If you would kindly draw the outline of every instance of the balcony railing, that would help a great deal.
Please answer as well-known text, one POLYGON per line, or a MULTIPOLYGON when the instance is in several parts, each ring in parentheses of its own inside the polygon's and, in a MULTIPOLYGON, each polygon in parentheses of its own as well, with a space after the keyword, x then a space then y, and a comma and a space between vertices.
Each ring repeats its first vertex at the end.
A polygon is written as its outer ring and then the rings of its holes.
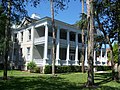
MULTIPOLYGON (((35 45, 40 44, 44 44, 45 42, 45 37, 44 36, 42 37, 36 38, 34 39, 34 43, 35 45)), ((59 41, 61 46, 67 46, 67 40, 63 39, 59 39, 61 40, 59 41)), ((76 46, 76 42, 74 41, 70 41, 70 45, 71 47, 75 47, 76 46)), ((52 37, 49 36, 48 39, 48 43, 52 44, 52 37)), ((78 43, 79 47, 81 47, 83 45, 80 43, 78 43)), ((57 40, 56 39, 56 41, 57 41, 57 40)))
POLYGON ((67 40, 63 39, 60 39, 60 45, 65 46, 67 46, 67 40))
POLYGON ((70 41, 70 45, 71 47, 75 47, 76 43, 74 41, 70 41))
POLYGON ((45 41, 45 37, 44 36, 42 37, 36 38, 34 39, 34 43, 35 45, 39 44, 43 44, 45 41))

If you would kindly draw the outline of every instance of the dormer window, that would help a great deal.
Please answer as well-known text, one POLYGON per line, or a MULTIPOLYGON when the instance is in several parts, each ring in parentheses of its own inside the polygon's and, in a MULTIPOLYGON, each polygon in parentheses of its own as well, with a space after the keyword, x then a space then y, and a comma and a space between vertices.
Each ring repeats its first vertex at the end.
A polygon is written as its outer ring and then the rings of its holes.
POLYGON ((21 32, 21 42, 23 42, 23 32, 21 32))

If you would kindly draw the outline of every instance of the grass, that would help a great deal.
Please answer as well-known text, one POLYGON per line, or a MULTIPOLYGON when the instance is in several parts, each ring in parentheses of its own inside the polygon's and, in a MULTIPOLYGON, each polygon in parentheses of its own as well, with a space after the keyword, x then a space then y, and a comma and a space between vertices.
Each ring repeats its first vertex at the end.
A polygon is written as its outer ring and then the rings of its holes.
MULTIPOLYGON (((85 84, 87 80, 87 74, 79 73, 60 74, 56 74, 58 75, 56 77, 52 77, 50 74, 44 75, 46 74, 38 74, 26 72, 20 71, 8 71, 8 75, 10 78, 9 80, 5 81, 1 79, 0 80, 0 90, 94 90, 92 89, 97 90, 120 90, 120 83, 118 83, 114 81, 112 81, 110 77, 111 75, 111 73, 96 73, 95 76, 95 83, 97 87, 93 88, 88 88, 84 87, 85 84)), ((1 70, 0 72, 0 76, 1 78, 3 73, 1 70)))

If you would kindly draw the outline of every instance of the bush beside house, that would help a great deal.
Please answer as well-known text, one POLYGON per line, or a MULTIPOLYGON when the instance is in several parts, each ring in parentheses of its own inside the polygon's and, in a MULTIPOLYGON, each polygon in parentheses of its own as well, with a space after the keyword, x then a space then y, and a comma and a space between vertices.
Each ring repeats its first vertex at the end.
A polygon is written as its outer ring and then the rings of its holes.
POLYGON ((29 72, 35 72, 36 67, 37 67, 36 63, 32 61, 33 62, 29 62, 27 65, 27 69, 31 71, 29 72))

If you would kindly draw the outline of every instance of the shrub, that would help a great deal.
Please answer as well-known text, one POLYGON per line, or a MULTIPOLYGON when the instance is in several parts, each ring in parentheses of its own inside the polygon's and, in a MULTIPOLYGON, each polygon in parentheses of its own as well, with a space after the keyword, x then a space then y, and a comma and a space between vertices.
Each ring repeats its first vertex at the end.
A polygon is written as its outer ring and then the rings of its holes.
POLYGON ((40 68, 39 67, 35 67, 34 70, 35 73, 40 73, 40 68))
POLYGON ((97 71, 104 71, 111 70, 111 66, 96 66, 97 71))
POLYGON ((50 65, 46 65, 44 71, 45 74, 51 74, 52 72, 52 66, 50 65))
POLYGON ((29 72, 34 72, 34 71, 36 67, 36 63, 32 61, 33 62, 28 63, 27 66, 27 68, 31 71, 29 72))
POLYGON ((35 73, 43 73, 43 67, 35 67, 34 70, 35 73))

